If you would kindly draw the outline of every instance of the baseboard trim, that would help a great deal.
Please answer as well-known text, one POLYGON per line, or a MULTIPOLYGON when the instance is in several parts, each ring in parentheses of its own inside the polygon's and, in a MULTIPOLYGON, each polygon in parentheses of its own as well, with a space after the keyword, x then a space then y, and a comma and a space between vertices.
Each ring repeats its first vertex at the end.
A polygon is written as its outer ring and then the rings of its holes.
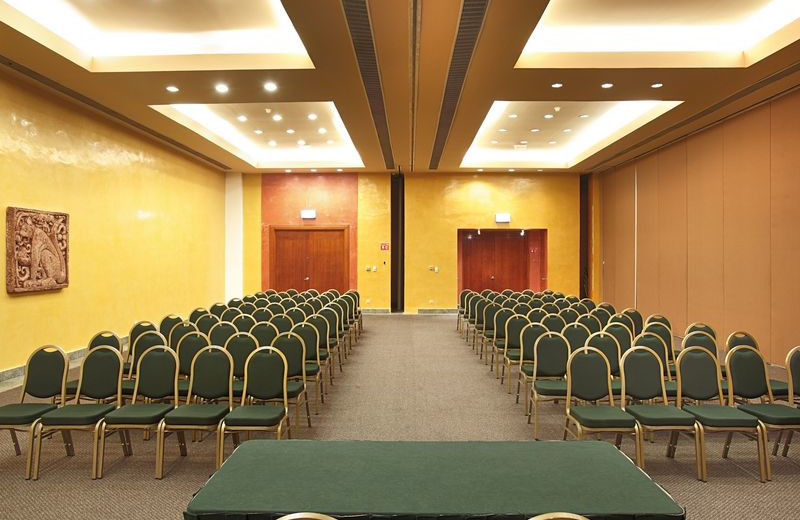
POLYGON ((435 308, 428 308, 424 309, 418 309, 417 312, 419 314, 457 314, 457 309, 453 308, 452 309, 448 308, 443 308, 439 309, 435 308))
POLYGON ((362 314, 390 314, 391 310, 387 308, 379 308, 365 309, 361 309, 362 314))

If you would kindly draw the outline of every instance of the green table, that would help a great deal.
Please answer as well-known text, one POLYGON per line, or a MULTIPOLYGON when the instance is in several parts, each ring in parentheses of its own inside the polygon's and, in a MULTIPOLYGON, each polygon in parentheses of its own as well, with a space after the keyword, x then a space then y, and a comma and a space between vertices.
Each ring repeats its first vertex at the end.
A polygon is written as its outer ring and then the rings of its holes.
POLYGON ((541 513, 565 510, 594 518, 625 519, 683 519, 686 513, 671 497, 610 444, 597 441, 461 442, 284 441, 254 440, 242 444, 188 504, 184 519, 208 519, 269 520, 287 513, 304 511, 324 513, 339 517, 383 518, 392 517, 411 519, 444 516, 449 520, 491 516, 493 520, 522 520, 541 513))

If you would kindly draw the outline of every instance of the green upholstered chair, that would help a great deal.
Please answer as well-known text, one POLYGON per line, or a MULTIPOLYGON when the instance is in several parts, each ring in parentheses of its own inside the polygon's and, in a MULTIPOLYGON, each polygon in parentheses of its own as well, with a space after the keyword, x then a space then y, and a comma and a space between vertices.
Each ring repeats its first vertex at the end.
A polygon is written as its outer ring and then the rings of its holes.
MULTIPOLYGON (((666 376, 668 381, 672 382, 672 375, 669 369, 670 357, 670 353, 668 348, 661 336, 652 332, 645 331, 633 339, 633 347, 645 347, 650 349, 655 352, 661 362, 661 365, 664 371, 662 375, 666 376)), ((667 389, 668 396, 673 398, 676 396, 677 386, 675 383, 673 386, 676 393, 669 395, 669 390, 667 389)))
MULTIPOLYGON (((748 345, 739 345, 732 348, 726 356, 726 365, 728 369, 728 399, 731 406, 738 404, 739 409, 758 418, 760 424, 764 430, 764 447, 766 451, 768 441, 768 435, 770 431, 784 432, 792 432, 800 430, 800 408, 775 402, 771 387, 769 383, 769 369, 762 355, 755 347, 748 345)), ((767 481, 772 479, 769 457, 765 457, 767 481)), ((730 442, 732 434, 729 434, 726 444, 726 449, 730 442)), ((773 454, 777 454, 778 446, 776 442, 773 454)))
MULTIPOLYGON (((612 376, 615 378, 619 376, 619 361, 622 354, 622 350, 616 337, 608 331, 602 331, 593 334, 586 340, 585 345, 591 347, 596 348, 604 354, 609 365, 612 376)), ((619 381, 615 379, 612 382, 612 389, 621 388, 619 381)))
POLYGON ((608 312, 609 316, 616 314, 616 312, 615 307, 611 304, 607 302, 602 302, 596 306, 599 308, 601 308, 608 312))
POLYGON ((253 312, 252 316, 256 321, 260 323, 267 322, 272 318, 273 314, 269 309, 265 308, 259 308, 253 312))
MULTIPOLYGON (((467 303, 467 311, 465 317, 465 323, 464 332, 465 342, 469 343, 471 331, 473 330, 479 314, 478 309, 479 303, 486 300, 483 296, 477 293, 475 293, 468 298, 467 303)), ((482 318, 483 309, 481 307, 480 313, 482 318)))
POLYGON ((475 298, 480 297, 478 293, 470 290, 465 290, 463 296, 463 310, 459 311, 457 326, 457 331, 463 336, 467 334, 468 324, 471 309, 470 304, 475 298))
POLYGON ((123 382, 122 390, 125 395, 131 395, 133 390, 133 383, 132 379, 136 376, 136 369, 139 358, 143 352, 153 346, 169 346, 166 338, 157 331, 147 331, 137 337, 137 338, 132 344, 129 358, 130 364, 125 375, 127 382, 123 382))
POLYGON ((580 313, 576 309, 572 308, 566 308, 561 310, 558 314, 565 322, 566 324, 575 323, 580 316, 580 313))
POLYGON ((292 289, 287 289, 286 292, 289 296, 295 296, 299 294, 299 293, 296 289, 290 288, 292 289))
POLYGON ((209 337, 201 332, 191 332, 183 337, 179 342, 176 349, 179 362, 179 372, 178 389, 180 397, 184 397, 188 394, 189 380, 191 372, 192 361, 197 353, 204 348, 211 345, 209 337))
POLYGON ((315 385, 315 414, 319 413, 320 402, 324 403, 324 388, 325 372, 326 366, 329 371, 329 358, 327 350, 322 347, 322 337, 315 326, 306 322, 295 324, 291 331, 302 337, 305 347, 305 364, 306 376, 314 381, 315 385))
POLYGON ((759 346, 753 335, 745 331, 733 331, 728 337, 726 341, 726 351, 729 351, 737 346, 744 345, 750 346, 758 350, 759 346))
POLYGON ((301 405, 305 405, 308 426, 311 427, 311 414, 306 389, 306 349, 305 344, 301 336, 293 332, 283 332, 273 340, 271 347, 280 350, 286 358, 288 369, 287 396, 294 406, 295 410, 295 425, 299 426, 301 405))
POLYGON ((97 468, 97 447, 101 421, 104 416, 121 405, 122 397, 122 370, 123 362, 119 351, 109 346, 100 346, 88 352, 81 365, 78 385, 74 402, 47 412, 41 416, 41 420, 34 429, 34 442, 32 479, 38 479, 42 438, 51 436, 56 430, 61 432, 68 456, 74 456, 71 431, 88 431, 92 433, 93 441, 91 476, 95 479, 97 468), (81 402, 90 399, 91 403, 81 402))
POLYGON ((589 314, 584 314, 579 317, 575 322, 583 325, 592 333, 598 332, 602 330, 603 326, 600 321, 596 316, 589 314))
MULTIPOLYGON (((209 346, 200 350, 193 359, 186 402, 166 414, 159 424, 157 430, 156 463, 155 475, 157 479, 163 478, 165 438, 169 434, 175 433, 178 439, 181 456, 187 456, 185 437, 185 432, 218 432, 220 422, 233 407, 233 391, 232 387, 234 362, 229 353, 220 346, 209 346)), ((221 460, 216 459, 216 469, 221 464, 221 460)))
POLYGON ((675 352, 673 342, 673 335, 671 327, 668 324, 661 321, 648 321, 644 327, 643 333, 651 333, 659 336, 667 348, 668 358, 665 366, 672 379, 675 374, 675 352))
POLYGON ((531 323, 539 323, 549 314, 540 307, 536 307, 531 310, 527 315, 527 317, 531 323))
POLYGON ((251 302, 245 302, 237 308, 241 311, 242 314, 251 315, 258 308, 251 302))
MULTIPOLYGON (((716 359, 721 359, 721 355, 718 351, 717 340, 707 333, 703 332, 694 332, 685 336, 682 341, 682 350, 687 348, 696 346, 704 348, 714 355, 716 359)), ((723 392, 727 393, 727 381, 723 379, 722 382, 723 392)), ((725 377, 726 373, 726 368, 721 365, 721 377, 725 377)))
POLYGON ((569 344, 565 337, 558 332, 548 331, 540 336, 536 341, 534 347, 532 379, 527 410, 529 424, 532 416, 534 429, 534 439, 538 440, 538 406, 540 402, 563 400, 567 394, 567 383, 565 379, 567 360, 569 356, 569 344))
POLYGON ((482 334, 484 329, 484 316, 486 307, 493 303, 484 297, 476 302, 473 313, 473 316, 471 320, 472 338, 472 347, 476 354, 480 352, 477 346, 477 338, 478 334, 482 334))
POLYGON ((305 302, 298 305, 297 308, 301 310, 305 313, 306 317, 308 317, 316 313, 316 311, 314 307, 309 303, 305 302))
POLYGON ((685 331, 684 336, 686 336, 694 332, 705 332, 715 339, 717 338, 715 330, 709 325, 705 323, 701 322, 695 322, 689 325, 688 325, 685 331))
POLYGON ((597 306, 595 302, 592 299, 588 298, 584 298, 580 300, 580 304, 581 303, 587 307, 589 311, 590 312, 596 308, 597 306))
POLYGON ((571 305, 575 304, 580 302, 580 298, 574 295, 570 294, 570 295, 565 296, 565 298, 569 303, 571 305))
MULTIPOLYGON (((494 319, 496 314, 502 307, 496 303, 488 303, 483 310, 483 316, 479 326, 475 329, 480 335, 479 358, 483 359, 485 347, 489 340, 494 337, 494 319)), ((488 352, 487 350, 486 360, 486 364, 488 364, 488 352)))
POLYGON ((612 315, 608 310, 602 307, 597 307, 590 311, 590 315, 596 317, 603 327, 608 323, 612 315))
POLYGON ((172 328, 176 325, 184 320, 179 316, 174 314, 170 314, 161 319, 159 326, 159 331, 165 338, 169 338, 172 328))
POLYGON ((514 314, 505 321, 504 330, 504 339, 502 342, 501 354, 498 359, 502 358, 500 369, 500 384, 503 384, 506 374, 506 367, 508 367, 508 393, 511 394, 511 378, 512 366, 520 366, 521 354, 521 340, 522 330, 530 323, 525 315, 519 314, 514 314))
POLYGON ((271 302, 266 308, 274 315, 282 314, 286 311, 285 310, 283 306, 276 302, 271 302))
MULTIPOLYGON (((785 366, 787 373, 787 390, 786 399, 791 407, 796 406, 796 397, 800 396, 800 346, 796 346, 788 352, 785 361, 785 366)), ((789 431, 781 456, 787 457, 793 435, 793 431, 789 431)), ((776 442, 776 449, 781 440, 780 436, 776 442)))
POLYGON ((554 332, 561 332, 567 324, 562 317, 557 314, 549 314, 542 318, 540 323, 546 327, 549 331, 554 332))
POLYGON ((252 303, 256 306, 255 307, 259 309, 266 308, 270 301, 265 298, 258 298, 252 303))
POLYGON ((276 292, 273 292, 268 294, 267 298, 270 303, 276 303, 280 301, 281 301, 282 297, 276 292))
POLYGON ((232 322, 236 317, 241 315, 242 313, 238 308, 234 307, 230 307, 224 311, 220 316, 220 320, 223 322, 232 322))
POLYGON ((693 415, 669 403, 664 381, 665 366, 662 360, 664 355, 646 346, 641 346, 640 342, 652 341, 660 343, 659 348, 664 351, 663 343, 656 335, 643 334, 637 337, 636 345, 621 357, 621 395, 623 409, 636 419, 640 432, 637 447, 637 457, 639 467, 644 469, 643 437, 647 432, 666 431, 670 433, 667 449, 666 457, 674 458, 680 432, 693 432, 695 436, 695 453, 698 475, 700 479, 700 456, 701 452, 699 430, 693 415), (628 398, 632 403, 626 405, 628 398))
POLYGON ((62 348, 52 345, 46 345, 35 349, 26 362, 21 393, 19 402, 0 406, 0 430, 9 430, 16 456, 21 455, 17 432, 28 432, 28 452, 25 473, 25 478, 30 479, 35 431, 39 424, 42 415, 57 408, 58 403, 65 403, 65 387, 68 368, 68 359, 62 348), (50 402, 25 402, 26 395, 38 399, 48 399, 50 402))
POLYGON ((244 302, 241 298, 235 297, 233 298, 232 298, 228 301, 227 306, 230 308, 237 308, 241 306, 244 302))
POLYGON ((100 424, 100 430, 97 440, 99 444, 96 449, 98 454, 96 478, 102 478, 103 474, 106 434, 115 431, 119 433, 123 454, 130 457, 133 453, 130 438, 130 430, 142 430, 148 433, 156 430, 163 417, 178 405, 178 384, 179 362, 177 354, 169 347, 161 346, 154 346, 145 351, 139 358, 136 372, 137 376, 130 404, 125 404, 105 415, 100 424))
POLYGON ((643 330, 644 320, 640 312, 633 308, 626 308, 621 314, 628 317, 631 321, 632 327, 631 326, 632 335, 635 336, 639 335, 643 330))
POLYGON ((550 293, 545 293, 539 298, 543 301, 543 305, 550 303, 553 303, 557 298, 550 293))
POLYGON ((670 321, 667 317, 660 314, 650 314, 646 319, 644 323, 645 327, 652 323, 660 323, 664 325, 671 330, 672 326, 670 321))
POLYGON ((122 350, 122 343, 119 337, 112 331, 105 330, 97 333, 91 338, 87 346, 88 349, 90 350, 98 346, 109 346, 121 352, 122 350))
POLYGON ((208 335, 212 345, 224 347, 228 339, 239 331, 233 324, 229 322, 222 321, 212 327, 208 335))
POLYGON ((569 308, 570 302, 565 298, 558 298, 553 302, 559 310, 563 310, 569 308))
MULTIPOLYGON (((286 332, 290 331, 294 324, 293 320, 285 314, 277 314, 270 319, 270 323, 276 327, 280 333, 286 332)), ((337 323, 338 321, 338 315, 337 317, 337 323)))
POLYGON ((544 304, 545 302, 539 297, 533 297, 529 303, 529 305, 533 308, 541 308, 544 304))
POLYGON ((131 361, 132 346, 133 346, 140 335, 150 331, 158 331, 156 325, 149 321, 138 321, 131 328, 128 335, 128 349, 124 354, 123 358, 125 363, 124 370, 127 374, 128 370, 128 367, 131 361))
POLYGON ((335 340, 330 338, 330 325, 323 315, 316 314, 311 314, 305 321, 317 330, 319 337, 320 345, 319 349, 321 362, 325 365, 330 384, 333 385, 334 375, 334 366, 333 362, 334 358, 338 358, 340 373, 342 370, 342 359, 341 350, 335 340))
POLYGON ((253 294, 254 295, 246 295, 242 297, 243 302, 248 303, 254 303, 257 298, 258 300, 258 297, 257 296, 253 294))
POLYGON ((217 324, 220 323, 218 316, 209 313, 200 317, 195 324, 198 328, 199 331, 207 335, 210 334, 211 329, 217 324))
POLYGON ((620 354, 622 354, 630 348, 632 344, 633 336, 632 329, 623 323, 610 321, 603 329, 603 331, 613 335, 618 341, 620 348, 620 354))
POLYGON ((296 302, 287 296, 286 298, 281 299, 281 301, 277 303, 283 307, 284 311, 284 312, 296 306, 296 302))
POLYGON ((590 310, 587 306, 580 302, 577 302, 570 305, 570 309, 571 309, 575 310, 578 314, 580 316, 587 315, 591 311, 590 310))
MULTIPOLYGON (((707 348, 700 346, 683 348, 677 359, 677 375, 678 381, 677 406, 694 415, 698 424, 698 432, 700 437, 701 457, 700 480, 707 481, 707 468, 705 450, 705 436, 707 432, 739 433, 749 436, 756 436, 758 452, 760 480, 764 483, 767 479, 766 460, 766 441, 765 430, 756 417, 734 407, 725 404, 721 381, 720 365, 715 355, 707 348), (697 404, 685 404, 684 401, 693 402, 697 404)), ((727 440, 722 457, 727 457, 729 444, 727 440)))
MULTIPOLYGON (((496 378, 499 378, 499 366, 501 362, 501 356, 504 351, 506 339, 506 322, 515 314, 511 308, 501 308, 495 314, 492 327, 493 333, 491 337, 487 339, 487 348, 491 350, 490 369, 495 369, 496 378)), ((487 356, 490 354, 487 351, 487 356)))
POLYGON ((348 302, 348 306, 350 314, 350 319, 353 324, 355 340, 358 340, 363 329, 363 315, 360 306, 360 295, 355 291, 351 290, 342 295, 343 299, 348 302))
POLYGON ((197 326, 189 320, 178 323, 174 325, 167 336, 168 344, 171 348, 176 349, 179 342, 182 337, 191 332, 197 332, 198 330, 197 326))
POLYGON ((258 322, 250 329, 249 333, 255 337, 258 341, 259 347, 268 346, 270 345, 272 341, 280 332, 276 326, 269 322, 258 322))
POLYGON ((196 324, 200 317, 206 314, 209 314, 209 312, 206 308, 198 307, 191 311, 189 315, 189 321, 196 324))
POLYGON ((334 297, 334 296, 326 292, 319 295, 318 298, 322 301, 323 305, 324 306, 333 301, 334 297))
POLYGON ((518 303, 516 299, 510 298, 508 298, 502 302, 501 307, 505 309, 513 309, 514 306, 518 303))
POLYGON ((209 312, 214 315, 221 319, 222 314, 229 308, 226 304, 219 302, 210 305, 209 312))
POLYGON ((561 309, 554 303, 550 302, 546 302, 542 305, 541 309, 545 311, 546 313, 551 314, 557 314, 561 309))
POLYGON ((629 315, 622 313, 618 313, 611 316, 608 321, 606 325, 616 323, 620 323, 626 326, 628 329, 632 339, 635 335, 635 324, 633 320, 629 315))
MULTIPOLYGON (((640 430, 635 418, 620 407, 615 405, 613 392, 611 386, 611 373, 608 359, 601 351, 593 347, 583 347, 570 354, 566 369, 567 388, 566 395, 566 418, 564 432, 564 440, 569 433, 581 441, 586 434, 596 434, 613 433, 616 437, 615 445, 619 448, 624 434, 634 435, 636 446, 640 444, 640 430), (605 400, 608 404, 598 404, 605 400)), ((637 449, 636 464, 640 465, 639 453, 637 449)))
POLYGON ((561 332, 568 341, 570 346, 570 350, 573 351, 584 346, 587 340, 592 334, 588 328, 582 324, 576 322, 572 323, 569 323, 561 332))
POLYGON ((223 348, 230 354, 234 364, 233 374, 234 378, 232 385, 233 393, 234 397, 240 397, 242 393, 244 373, 244 366, 248 356, 259 347, 259 341, 253 336, 247 332, 238 332, 228 338, 223 348))
POLYGON ((276 439, 282 439, 284 427, 291 439, 291 426, 288 410, 287 382, 288 364, 286 358, 280 350, 270 347, 261 347, 249 355, 246 361, 244 383, 240 406, 236 407, 220 422, 217 446, 217 460, 221 463, 225 458, 225 436, 233 433, 234 445, 238 444, 238 433, 249 434, 253 432, 275 432, 276 439))
POLYGON ((285 314, 290 318, 291 318, 294 324, 302 323, 307 317, 305 313, 301 308, 295 307, 295 308, 287 310, 285 314))
POLYGON ((533 382, 535 345, 539 337, 549 332, 547 328, 539 322, 531 322, 524 326, 520 335, 520 358, 517 385, 516 400, 518 404, 522 387, 524 399, 524 412, 528 415, 528 409, 529 385, 533 382))
POLYGON ((328 325, 328 334, 327 344, 329 351, 333 352, 335 350, 338 352, 340 371, 342 371, 342 359, 346 357, 347 353, 343 346, 342 335, 342 331, 339 330, 339 325, 338 316, 332 308, 324 307, 316 314, 325 319, 328 325))
POLYGON ((528 303, 516 303, 512 309, 515 314, 523 315, 527 315, 532 309, 528 303))
POLYGON ((252 316, 248 314, 242 314, 235 317, 233 321, 231 322, 234 326, 239 332, 248 332, 258 321, 252 316))
POLYGON ((347 318, 347 310, 345 304, 338 298, 327 305, 327 306, 335 311, 338 319, 338 326, 342 338, 346 338, 343 344, 343 347, 348 354, 351 350, 353 345, 353 328, 347 318))

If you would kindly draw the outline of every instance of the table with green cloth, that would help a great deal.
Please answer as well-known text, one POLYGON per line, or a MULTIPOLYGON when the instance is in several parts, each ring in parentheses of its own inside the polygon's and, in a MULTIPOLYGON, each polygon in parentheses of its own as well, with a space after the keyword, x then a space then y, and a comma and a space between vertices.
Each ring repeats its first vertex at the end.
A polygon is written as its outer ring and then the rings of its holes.
POLYGON ((316 512, 349 519, 423 519, 442 517, 448 520, 474 519, 523 520, 539 514, 556 511, 579 513, 594 519, 685 519, 685 510, 613 445, 600 441, 438 442, 310 441, 250 440, 240 445, 190 502, 184 514, 185 520, 270 520, 292 512, 316 512))

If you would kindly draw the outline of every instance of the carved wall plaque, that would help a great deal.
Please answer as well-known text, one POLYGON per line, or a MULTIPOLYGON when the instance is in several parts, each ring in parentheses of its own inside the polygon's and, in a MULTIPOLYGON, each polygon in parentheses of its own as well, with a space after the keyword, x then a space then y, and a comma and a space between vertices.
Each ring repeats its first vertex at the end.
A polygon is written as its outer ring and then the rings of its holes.
POLYGON ((69 214, 12 207, 8 207, 6 214, 6 285, 8 293, 24 293, 60 289, 68 286, 69 214))

